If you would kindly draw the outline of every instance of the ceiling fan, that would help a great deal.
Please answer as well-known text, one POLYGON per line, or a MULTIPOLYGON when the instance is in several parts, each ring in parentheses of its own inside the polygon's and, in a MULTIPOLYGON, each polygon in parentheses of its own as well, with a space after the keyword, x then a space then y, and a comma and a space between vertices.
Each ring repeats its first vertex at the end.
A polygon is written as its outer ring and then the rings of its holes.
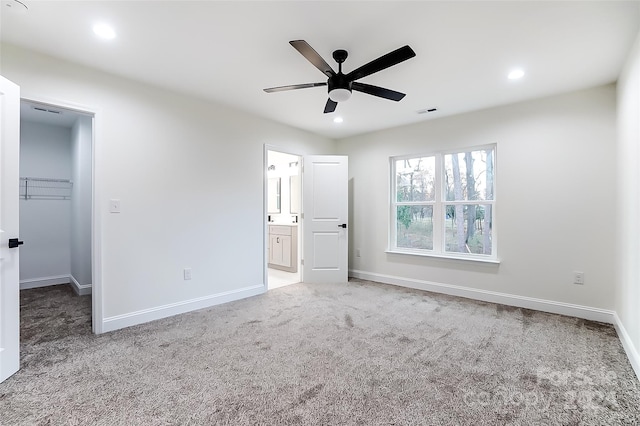
POLYGON ((318 53, 305 40, 294 40, 289 43, 318 69, 329 78, 326 82, 311 83, 283 86, 263 89, 268 93, 323 86, 328 86, 328 92, 329 98, 325 106, 324 113, 334 112, 339 102, 343 102, 349 99, 353 90, 395 101, 399 101, 406 95, 396 91, 355 81, 372 74, 390 67, 416 56, 415 52, 407 45, 397 49, 378 58, 346 74, 342 73, 342 65, 348 55, 347 51, 341 49, 334 51, 332 56, 338 64, 337 74, 318 53))

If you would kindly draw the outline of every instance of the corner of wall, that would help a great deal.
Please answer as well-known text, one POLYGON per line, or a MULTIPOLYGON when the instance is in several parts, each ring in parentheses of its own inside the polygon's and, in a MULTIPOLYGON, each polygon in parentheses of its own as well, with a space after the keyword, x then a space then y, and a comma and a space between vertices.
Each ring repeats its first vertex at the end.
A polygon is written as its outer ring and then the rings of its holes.
POLYGON ((637 268, 637 258, 640 253, 640 245, 637 240, 640 229, 640 222, 638 204, 640 198, 636 190, 640 182, 640 174, 637 169, 640 162, 640 100, 640 31, 631 49, 618 79, 617 92, 617 147, 618 191, 616 203, 617 219, 616 245, 617 263, 615 281, 615 325, 625 350, 638 378, 640 379, 640 272, 637 268))
POLYGON ((77 295, 79 296, 90 295, 92 292, 92 285, 90 284, 85 284, 83 285, 78 282, 73 276, 74 275, 70 275, 69 278, 69 283, 72 288, 77 295))
POLYGON ((614 311, 614 325, 623 346, 627 355, 631 365, 638 379, 640 380, 640 355, 638 352, 624 326, 617 314, 614 311))

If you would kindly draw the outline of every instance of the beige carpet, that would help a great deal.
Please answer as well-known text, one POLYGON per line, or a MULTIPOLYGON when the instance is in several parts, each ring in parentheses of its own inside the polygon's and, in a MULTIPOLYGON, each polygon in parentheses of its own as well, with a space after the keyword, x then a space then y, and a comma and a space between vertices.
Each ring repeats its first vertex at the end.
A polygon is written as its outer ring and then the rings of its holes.
POLYGON ((640 383, 634 375, 613 327, 588 321, 360 281, 339 285, 291 285, 256 297, 99 336, 89 333, 90 298, 75 296, 64 286, 22 291, 22 370, 0 386, 0 425, 287 425, 292 424, 347 425, 606 425, 638 424, 640 417, 640 383))

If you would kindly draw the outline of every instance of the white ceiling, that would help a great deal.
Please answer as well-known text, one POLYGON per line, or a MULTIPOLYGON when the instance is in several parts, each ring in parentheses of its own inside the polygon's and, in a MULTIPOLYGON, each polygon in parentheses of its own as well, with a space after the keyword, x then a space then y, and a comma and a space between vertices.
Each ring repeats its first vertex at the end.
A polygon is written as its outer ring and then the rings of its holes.
POLYGON ((253 1, 46 1, 22 0, 30 8, 25 14, 3 5, 11 0, 3 0, 0 35, 4 41, 119 75, 226 104, 289 125, 334 138, 338 138, 390 127, 615 82, 638 30, 640 19, 640 2, 594 1, 472 1, 468 2, 448 1, 253 1), (332 50, 345 49, 350 53, 343 70, 347 72, 408 43, 418 56, 360 81, 407 93, 398 103, 355 92, 349 101, 339 104, 335 114, 322 114, 327 95, 325 87, 267 94, 262 89, 275 86, 323 81, 327 78, 288 44, 288 40, 305 39, 331 66, 336 65, 331 56, 332 50), (91 31, 95 22, 109 22, 118 32, 113 41, 98 40, 91 31), (527 74, 516 82, 505 78, 509 70, 521 66, 527 74), (438 112, 420 115, 415 111, 436 107, 438 112), (345 119, 340 125, 332 121, 337 114, 345 119))

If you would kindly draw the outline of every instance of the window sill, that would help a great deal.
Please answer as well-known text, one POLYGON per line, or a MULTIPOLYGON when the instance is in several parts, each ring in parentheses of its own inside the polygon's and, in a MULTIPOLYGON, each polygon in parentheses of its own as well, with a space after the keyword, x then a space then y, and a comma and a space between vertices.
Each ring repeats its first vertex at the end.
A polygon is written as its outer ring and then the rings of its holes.
POLYGON ((469 261, 474 262, 496 264, 500 264, 500 260, 491 258, 473 257, 450 255, 446 255, 430 253, 426 252, 406 251, 388 249, 384 252, 391 254, 406 255, 435 258, 440 259, 469 261))

